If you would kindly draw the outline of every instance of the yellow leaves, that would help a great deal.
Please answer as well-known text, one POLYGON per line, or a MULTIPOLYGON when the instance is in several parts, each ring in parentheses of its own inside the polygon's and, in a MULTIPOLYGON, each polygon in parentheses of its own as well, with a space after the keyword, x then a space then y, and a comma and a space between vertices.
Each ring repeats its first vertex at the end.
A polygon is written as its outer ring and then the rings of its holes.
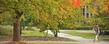
POLYGON ((92 9, 92 13, 97 14, 97 10, 98 9, 94 8, 92 9))
POLYGON ((101 4, 100 6, 100 10, 101 14, 103 12, 108 12, 109 10, 109 1, 108 0, 104 0, 101 4))
POLYGON ((100 8, 102 8, 102 11, 108 11, 109 7, 108 9, 108 5, 104 4, 106 5, 104 5, 100 8))
POLYGON ((92 0, 81 0, 81 6, 85 6, 89 4, 89 2, 90 4, 92 0))

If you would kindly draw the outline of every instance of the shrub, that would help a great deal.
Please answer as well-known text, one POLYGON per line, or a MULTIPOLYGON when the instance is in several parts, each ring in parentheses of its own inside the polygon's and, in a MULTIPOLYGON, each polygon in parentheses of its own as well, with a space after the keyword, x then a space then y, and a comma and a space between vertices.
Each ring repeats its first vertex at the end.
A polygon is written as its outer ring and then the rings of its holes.
POLYGON ((0 35, 12 35, 12 29, 11 29, 7 27, 1 27, 0 25, 0 35))
POLYGON ((109 35, 109 30, 102 30, 101 34, 104 35, 109 35))

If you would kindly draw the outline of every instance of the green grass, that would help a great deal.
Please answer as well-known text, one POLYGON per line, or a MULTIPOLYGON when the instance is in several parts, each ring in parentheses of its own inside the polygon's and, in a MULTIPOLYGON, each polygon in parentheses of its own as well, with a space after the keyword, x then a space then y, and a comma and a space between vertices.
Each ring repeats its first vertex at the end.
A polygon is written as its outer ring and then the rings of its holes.
POLYGON ((1 35, 5 36, 3 35, 7 36, 11 36, 12 34, 12 28, 9 27, 11 26, 1 26, 0 24, 0 35, 1 35))
POLYGON ((109 43, 109 35, 102 35, 100 36, 101 40, 108 41, 109 43))
MULTIPOLYGON (((94 39, 95 37, 95 35, 92 30, 68 30, 64 31, 61 31, 61 32, 75 36, 78 36, 89 39, 94 39)), ((100 35, 100 40, 107 41, 109 41, 109 35, 100 35)))
POLYGON ((39 30, 32 31, 28 30, 23 30, 22 32, 22 36, 44 36, 46 35, 42 32, 37 31, 39 30))
POLYGON ((88 30, 87 32, 85 29, 85 32, 81 32, 84 30, 70 30, 68 31, 63 31, 63 33, 69 34, 75 36, 80 36, 84 38, 91 39, 92 39, 96 36, 92 33, 89 33, 92 31, 88 30))
MULTIPOLYGON (((46 35, 42 32, 39 32, 39 30, 22 30, 22 36, 44 36, 46 35)), ((0 25, 0 35, 12 35, 12 28, 13 30, 12 26, 8 25, 4 26, 0 25)))

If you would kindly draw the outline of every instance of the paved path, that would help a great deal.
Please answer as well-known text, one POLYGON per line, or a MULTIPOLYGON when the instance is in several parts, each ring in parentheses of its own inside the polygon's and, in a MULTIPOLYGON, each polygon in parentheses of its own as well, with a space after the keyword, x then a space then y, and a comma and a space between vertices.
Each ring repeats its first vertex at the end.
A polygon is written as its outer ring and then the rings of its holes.
POLYGON ((80 41, 80 44, 109 44, 109 42, 103 41, 98 41, 94 42, 93 39, 88 39, 77 36, 73 36, 68 34, 62 33, 58 33, 59 37, 61 37, 68 38, 73 40, 80 41))
MULTIPOLYGON (((58 33, 58 36, 61 37, 68 38, 73 40, 80 41, 80 44, 109 44, 109 42, 103 41, 96 41, 96 42, 92 40, 94 39, 88 39, 78 36, 73 36, 69 34, 62 33, 58 33)), ((52 35, 54 34, 49 30, 48 33, 52 35)))
MULTIPOLYGON (((62 33, 58 33, 58 36, 61 37, 67 38, 78 41, 82 42, 83 41, 91 41, 91 39, 88 39, 77 36, 73 36, 69 34, 62 33)), ((48 33, 52 35, 54 34, 49 30, 48 29, 48 33)))
POLYGON ((91 39, 88 39, 77 36, 73 36, 68 34, 62 33, 58 33, 58 36, 61 37, 67 38, 78 41, 82 42, 85 41, 91 41, 91 39))

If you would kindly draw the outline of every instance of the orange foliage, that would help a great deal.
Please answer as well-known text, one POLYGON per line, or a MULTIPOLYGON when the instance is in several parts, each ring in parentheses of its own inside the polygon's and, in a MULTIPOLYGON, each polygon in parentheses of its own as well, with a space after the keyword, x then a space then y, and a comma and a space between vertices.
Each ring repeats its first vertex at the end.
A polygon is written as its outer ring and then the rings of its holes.
POLYGON ((102 6, 102 10, 104 11, 108 11, 108 9, 109 9, 107 4, 106 4, 102 6))
POLYGON ((82 1, 78 0, 69 0, 71 6, 75 8, 79 8, 81 3, 80 2, 82 1))

